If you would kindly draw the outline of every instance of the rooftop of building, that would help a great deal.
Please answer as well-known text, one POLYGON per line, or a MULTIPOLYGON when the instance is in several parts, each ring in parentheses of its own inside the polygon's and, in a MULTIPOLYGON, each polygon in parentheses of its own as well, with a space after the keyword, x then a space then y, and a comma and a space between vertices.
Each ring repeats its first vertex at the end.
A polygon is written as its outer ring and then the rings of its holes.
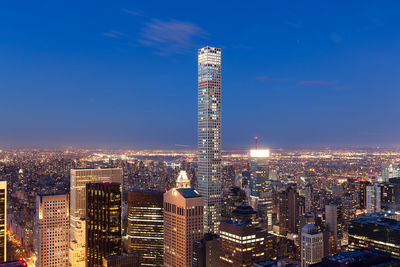
POLYGON ((141 189, 135 189, 131 188, 133 189, 129 189, 129 192, 144 193, 153 193, 155 194, 164 193, 164 191, 153 189, 139 190, 141 189))
POLYGON ((234 214, 241 215, 252 215, 256 214, 256 213, 252 207, 243 203, 242 204, 235 209, 234 209, 232 213, 234 214))
MULTIPOLYGON (((360 249, 358 250, 345 252, 337 254, 333 256, 324 258, 321 267, 324 262, 333 262, 341 264, 347 264, 345 265, 355 266, 358 264, 374 261, 381 266, 390 266, 389 262, 399 264, 400 260, 392 259, 390 255, 391 254, 371 249, 360 249)), ((378 266, 375 263, 374 266, 378 266)))
POLYGON ((192 188, 177 188, 179 189, 175 189, 185 198, 192 198, 201 197, 199 193, 195 190, 192 188))
POLYGON ((300 266, 300 262, 290 259, 283 259, 279 260, 268 260, 259 262, 255 262, 254 265, 256 267, 275 267, 279 266, 294 267, 300 266))
POLYGON ((253 226, 251 222, 245 221, 239 221, 229 220, 225 220, 222 222, 229 224, 234 225, 232 226, 244 227, 248 227, 253 226))
POLYGON ((377 213, 368 213, 360 215, 357 219, 351 221, 354 222, 364 224, 372 224, 400 231, 400 214, 389 212, 381 212, 377 213))
POLYGON ((125 258, 129 257, 130 258, 139 257, 138 254, 133 253, 131 254, 127 254, 117 255, 109 256, 104 259, 108 260, 112 260, 125 258))
POLYGON ((70 193, 64 192, 59 192, 55 193, 40 193, 36 195, 42 197, 47 196, 58 196, 63 195, 67 195, 70 193))

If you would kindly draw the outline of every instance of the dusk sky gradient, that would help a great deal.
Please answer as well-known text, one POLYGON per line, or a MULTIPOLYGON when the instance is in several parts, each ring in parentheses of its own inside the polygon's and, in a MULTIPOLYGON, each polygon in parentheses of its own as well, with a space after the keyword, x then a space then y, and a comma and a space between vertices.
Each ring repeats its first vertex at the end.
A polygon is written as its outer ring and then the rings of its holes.
POLYGON ((253 136, 258 135, 262 145, 274 147, 366 145, 400 145, 400 15, 400 1, 2 1, 0 5, 0 146, 58 147, 71 146, 130 148, 177 148, 174 144, 183 144, 195 149, 197 137, 197 49, 207 45, 222 47, 222 128, 223 148, 245 148, 253 145, 253 136))

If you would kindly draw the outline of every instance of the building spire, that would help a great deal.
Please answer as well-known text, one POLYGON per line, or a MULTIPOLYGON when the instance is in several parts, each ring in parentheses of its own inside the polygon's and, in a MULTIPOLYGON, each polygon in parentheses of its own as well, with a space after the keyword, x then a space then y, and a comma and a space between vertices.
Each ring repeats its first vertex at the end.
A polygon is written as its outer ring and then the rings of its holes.
POLYGON ((187 174, 185 170, 181 170, 176 181, 176 188, 190 188, 190 180, 188 178, 187 174))

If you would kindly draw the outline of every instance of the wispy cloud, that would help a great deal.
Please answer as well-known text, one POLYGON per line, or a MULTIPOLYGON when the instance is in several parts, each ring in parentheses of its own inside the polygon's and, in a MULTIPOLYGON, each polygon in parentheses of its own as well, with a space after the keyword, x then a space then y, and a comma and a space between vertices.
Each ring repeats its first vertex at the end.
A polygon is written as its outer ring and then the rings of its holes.
POLYGON ((206 32, 198 26, 190 22, 186 22, 174 20, 166 21, 155 19, 152 22, 146 23, 141 33, 141 39, 138 41, 143 45, 153 47, 158 50, 156 54, 167 55, 177 53, 181 54, 186 53, 195 46, 196 38, 203 38, 206 36, 206 32))
POLYGON ((297 83, 298 85, 307 86, 324 86, 333 85, 337 83, 336 81, 328 81, 312 80, 306 80, 304 81, 300 81, 297 83))
POLYGON ((144 13, 138 10, 128 9, 125 8, 121 10, 123 12, 130 15, 138 16, 142 16, 143 14, 144 13))
POLYGON ((280 82, 287 81, 290 79, 286 78, 272 78, 268 76, 260 76, 256 77, 256 79, 262 82, 280 82))
POLYGON ((115 31, 111 31, 109 32, 103 32, 102 35, 110 38, 117 38, 115 39, 121 38, 127 35, 121 32, 115 31))

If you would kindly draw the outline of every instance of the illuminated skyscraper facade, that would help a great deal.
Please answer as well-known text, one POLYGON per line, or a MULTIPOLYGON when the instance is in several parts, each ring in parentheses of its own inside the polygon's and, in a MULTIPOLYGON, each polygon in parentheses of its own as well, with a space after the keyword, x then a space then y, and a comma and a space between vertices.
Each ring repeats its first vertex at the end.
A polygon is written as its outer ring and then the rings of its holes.
POLYGON ((36 233, 36 254, 37 258, 36 263, 36 267, 47 267, 51 266, 58 267, 68 267, 69 233, 69 194, 50 194, 48 195, 38 195, 36 198, 36 227, 35 231, 36 233))
POLYGON ((162 266, 163 262, 163 237, 164 233, 163 216, 163 192, 159 191, 139 191, 133 190, 128 192, 128 253, 136 253, 140 255, 141 266, 162 266))
POLYGON ((86 228, 85 222, 86 210, 86 183, 107 182, 114 182, 122 184, 123 180, 123 173, 121 168, 111 168, 103 169, 99 168, 97 169, 71 169, 70 176, 70 243, 69 260, 71 266, 84 267, 86 262, 85 256, 86 228))
POLYGON ((207 46, 198 50, 198 183, 197 181, 199 194, 204 197, 204 232, 218 233, 220 220, 221 200, 221 49, 207 46))
POLYGON ((86 251, 87 267, 95 267, 102 266, 104 258, 117 255, 121 255, 122 251, 121 241, 122 243, 121 210, 121 191, 119 183, 104 182, 102 183, 88 183, 86 186, 87 207, 86 212, 86 251))
POLYGON ((265 229, 256 227, 248 221, 226 220, 221 223, 220 230, 220 239, 221 243, 220 254, 220 262, 219 266, 224 267, 238 266, 247 267, 252 267, 255 262, 263 261, 267 259, 267 253, 272 251, 272 240, 265 229))
POLYGON ((4 180, 0 180, 0 261, 6 261, 7 257, 6 256, 6 247, 7 241, 6 243, 7 238, 6 234, 7 216, 7 182, 4 180))
POLYGON ((191 188, 174 188, 164 193, 164 267, 191 267, 193 263, 193 246, 195 240, 199 240, 203 238, 203 221, 204 201, 197 191, 191 188))

